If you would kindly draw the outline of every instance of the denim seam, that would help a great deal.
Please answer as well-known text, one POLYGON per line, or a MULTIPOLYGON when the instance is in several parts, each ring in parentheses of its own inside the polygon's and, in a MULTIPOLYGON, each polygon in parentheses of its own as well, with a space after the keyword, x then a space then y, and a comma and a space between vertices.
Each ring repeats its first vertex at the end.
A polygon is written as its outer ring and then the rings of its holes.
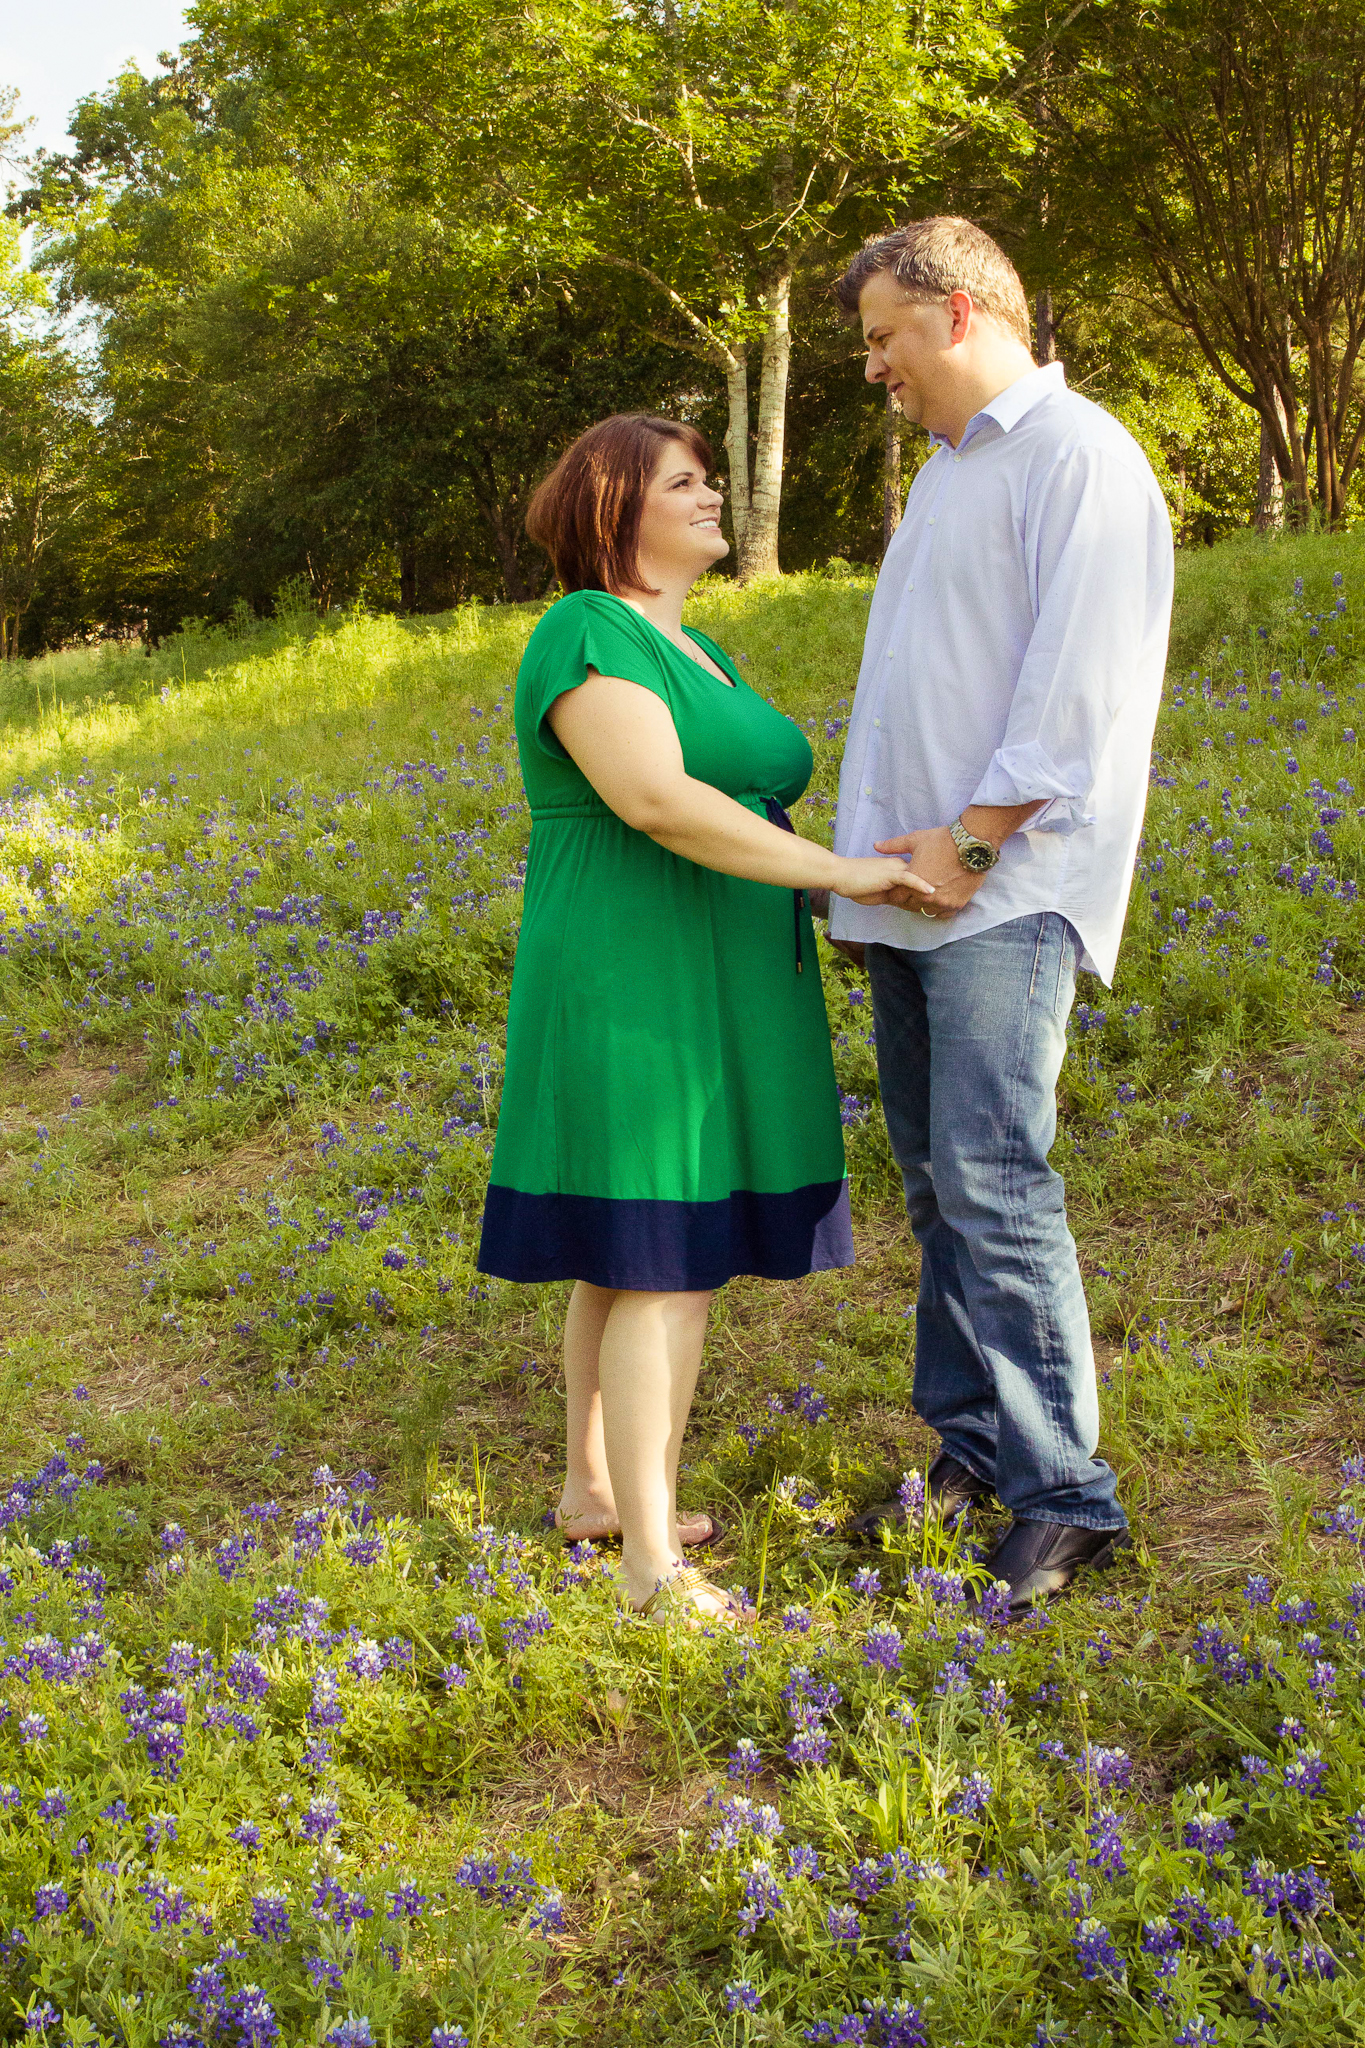
MULTIPOLYGON (((1030 1024, 1037 1021, 1032 1015, 1039 966, 1043 952, 1047 921, 1045 917, 1040 920, 1030 983, 1024 1030, 1021 1034, 1011 1086, 1007 1127, 1012 1137, 1006 1153, 1002 1186, 1007 1212, 1013 1213, 1018 1206, 1014 1200, 1019 1162, 1019 1096, 1031 1038, 1030 1024)), ((1035 1314, 1034 1334, 1036 1354, 1041 1365, 1045 1362, 1048 1386, 1048 1423, 1053 1435, 1055 1461, 1059 1466, 1063 1461, 1063 1438, 1057 1419, 1055 1392, 1058 1364, 1051 1336, 1043 1343, 1044 1329, 1035 1314)), ((1027 1256, 1031 1288, 1035 1302, 1047 1289, 1035 1250, 1030 1249, 1027 1256)))

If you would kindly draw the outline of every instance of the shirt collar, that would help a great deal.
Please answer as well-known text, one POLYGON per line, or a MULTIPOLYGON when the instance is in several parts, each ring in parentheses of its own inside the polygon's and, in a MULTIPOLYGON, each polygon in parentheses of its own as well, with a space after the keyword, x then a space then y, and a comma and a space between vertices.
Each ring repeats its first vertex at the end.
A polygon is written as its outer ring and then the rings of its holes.
MULTIPOLYGON (((1064 367, 1059 361, 1025 373, 1001 391, 971 418, 963 435, 961 446, 974 436, 985 419, 990 418, 1007 434, 1033 408, 1054 393, 1066 388, 1064 367)), ((937 445, 947 445, 945 436, 933 436, 937 445)))

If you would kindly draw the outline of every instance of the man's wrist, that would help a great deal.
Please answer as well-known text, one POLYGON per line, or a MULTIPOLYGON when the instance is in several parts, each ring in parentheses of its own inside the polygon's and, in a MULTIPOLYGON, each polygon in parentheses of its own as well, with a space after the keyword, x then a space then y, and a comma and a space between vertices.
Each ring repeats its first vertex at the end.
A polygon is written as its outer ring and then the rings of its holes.
POLYGON ((998 852, 1008 838, 1021 829, 1044 807, 1042 801, 1026 805, 1010 807, 968 805, 961 813, 958 821, 969 834, 988 843, 998 852))

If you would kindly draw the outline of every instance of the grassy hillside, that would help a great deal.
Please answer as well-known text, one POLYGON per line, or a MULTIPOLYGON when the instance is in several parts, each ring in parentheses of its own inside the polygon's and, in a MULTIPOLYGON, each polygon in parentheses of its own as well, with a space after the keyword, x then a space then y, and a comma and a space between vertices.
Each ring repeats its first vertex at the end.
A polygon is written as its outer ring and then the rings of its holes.
MULTIPOLYGON (((932 1449, 908 1408, 915 1266, 877 1103, 866 990, 841 961, 824 963, 854 1185, 859 1266, 786 1287, 733 1283, 715 1312, 685 1491, 732 1522, 718 1575, 761 1599, 752 1641, 664 1635, 616 1616, 606 1554, 564 1550, 539 1527, 558 1480, 557 1336, 565 1289, 512 1289, 473 1269, 527 828, 509 719, 514 670, 535 614, 507 607, 415 621, 307 616, 13 666, 0 682, 9 769, 0 821, 0 1077, 5 1125, 0 1423, 17 1483, 0 1509, 6 1714, 0 1718, 0 1984, 13 2012, 0 2037, 153 2043, 868 2042, 1356 2042, 1365 2022, 1357 1945, 1365 1855, 1359 1643, 1365 1490, 1358 1460, 1365 1291, 1361 699, 1362 542, 1320 537, 1185 556, 1145 842, 1117 985, 1081 990, 1058 1138, 1097 1333, 1106 1437, 1139 1537, 1131 1565, 1024 1629, 960 1626, 961 1556, 925 1539, 867 1565, 832 1536, 845 1502, 874 1496, 932 1449)), ((798 824, 826 835, 870 586, 810 576, 745 591, 709 584, 692 613, 811 734, 818 768, 798 824)))

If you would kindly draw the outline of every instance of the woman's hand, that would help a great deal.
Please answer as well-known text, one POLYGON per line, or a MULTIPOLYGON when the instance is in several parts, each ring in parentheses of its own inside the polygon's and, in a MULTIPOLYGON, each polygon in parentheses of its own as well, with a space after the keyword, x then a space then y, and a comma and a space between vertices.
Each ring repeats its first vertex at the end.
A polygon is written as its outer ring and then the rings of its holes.
POLYGON ((935 893, 934 886, 912 871, 907 863, 896 856, 877 855, 860 858, 840 858, 838 873, 831 883, 832 892, 864 906, 883 905, 904 907, 916 899, 928 899, 935 893))

